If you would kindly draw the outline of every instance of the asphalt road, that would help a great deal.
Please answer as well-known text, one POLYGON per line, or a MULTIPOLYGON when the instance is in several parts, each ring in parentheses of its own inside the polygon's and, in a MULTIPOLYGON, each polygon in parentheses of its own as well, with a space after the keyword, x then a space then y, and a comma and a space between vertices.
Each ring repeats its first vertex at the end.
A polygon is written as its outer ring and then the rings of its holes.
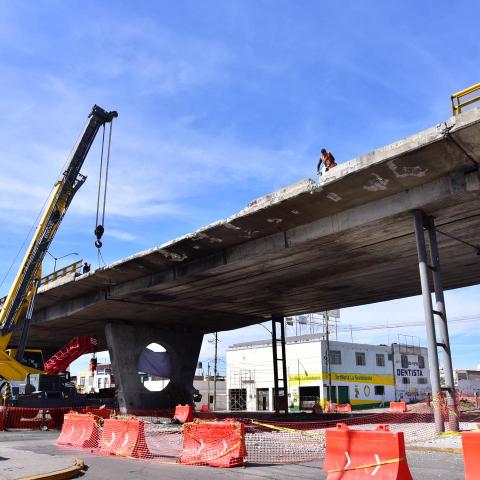
MULTIPOLYGON (((299 480, 317 480, 326 479, 326 474, 321 471, 322 461, 299 464, 275 465, 248 465, 243 468, 221 469, 171 464, 160 464, 155 462, 96 456, 84 451, 65 449, 59 449, 54 442, 59 432, 36 432, 0 432, 0 480, 16 479, 37 473, 46 472, 72 465, 75 457, 81 457, 90 468, 82 478, 89 480, 148 480, 152 479, 173 480, 211 480, 220 479, 251 480, 295 478, 299 480)), ((462 455, 451 453, 415 451, 407 451, 408 462, 414 479, 421 480, 439 479, 464 480, 462 455)))

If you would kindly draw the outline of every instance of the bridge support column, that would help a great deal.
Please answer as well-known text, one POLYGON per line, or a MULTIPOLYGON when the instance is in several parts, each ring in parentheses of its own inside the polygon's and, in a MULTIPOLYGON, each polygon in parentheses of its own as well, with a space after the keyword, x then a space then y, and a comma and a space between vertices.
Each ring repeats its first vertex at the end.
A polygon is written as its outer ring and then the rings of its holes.
POLYGON ((178 404, 191 404, 193 400, 193 380, 203 337, 202 333, 170 331, 145 325, 138 325, 115 323, 110 323, 106 325, 106 337, 117 390, 117 396, 120 409, 123 414, 136 411, 134 410, 171 408, 178 404), (152 343, 158 343, 165 348, 169 358, 170 372, 168 385, 161 391, 149 391, 141 381, 138 367, 140 356, 146 347, 152 343))
POLYGON ((443 291, 439 254, 433 217, 425 215, 423 211, 417 209, 414 213, 415 219, 415 232, 419 264, 419 269, 427 332, 428 354, 433 401, 435 425, 438 433, 443 432, 445 428, 441 407, 442 391, 437 347, 442 347, 445 378, 445 388, 443 389, 446 393, 450 427, 451 431, 458 431, 459 426, 455 400, 455 392, 452 363, 444 296, 443 291), (436 305, 434 310, 432 302, 429 270, 432 271, 436 305), (427 250, 425 242, 424 229, 428 230, 431 265, 428 264, 427 250), (435 315, 438 319, 441 342, 437 342, 435 315))
POLYGON ((273 403, 274 409, 277 414, 281 411, 288 415, 288 383, 286 357, 286 345, 285 334, 284 317, 278 316, 272 316, 272 343, 273 365, 274 380, 273 397, 273 403), (280 341, 281 353, 281 358, 278 357, 278 341, 280 341), (277 324, 280 324, 280 337, 278 340, 277 329, 277 324), (281 378, 279 375, 279 362, 281 362, 281 378))

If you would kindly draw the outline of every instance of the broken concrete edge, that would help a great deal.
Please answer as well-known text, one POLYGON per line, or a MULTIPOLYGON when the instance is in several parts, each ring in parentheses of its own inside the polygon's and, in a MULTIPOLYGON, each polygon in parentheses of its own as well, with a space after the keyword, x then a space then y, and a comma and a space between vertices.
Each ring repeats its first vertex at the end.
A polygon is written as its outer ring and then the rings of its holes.
POLYGON ((469 110, 460 115, 450 117, 447 121, 441 122, 434 126, 426 129, 385 146, 376 149, 339 165, 332 170, 328 172, 321 184, 323 187, 346 177, 360 173, 368 168, 381 164, 393 161, 403 155, 422 149, 443 138, 446 131, 451 135, 463 129, 471 126, 480 123, 479 112, 480 114, 480 106, 469 110))
POLYGON ((75 478, 83 474, 88 468, 82 459, 76 458, 73 466, 63 469, 40 474, 35 476, 23 477, 17 480, 65 480, 75 478))
POLYGON ((246 205, 243 209, 224 220, 220 220, 203 227, 196 231, 177 238, 145 252, 141 252, 131 258, 136 258, 144 253, 151 253, 152 251, 166 249, 181 241, 208 237, 207 231, 222 225, 228 228, 238 229, 234 224, 236 219, 245 217, 272 206, 303 195, 321 191, 325 185, 338 182, 347 176, 358 174, 370 167, 391 161, 405 154, 419 150, 442 139, 446 129, 451 134, 470 126, 480 123, 480 106, 457 116, 451 117, 446 121, 410 136, 343 163, 325 174, 325 180, 319 183, 311 179, 303 179, 276 191, 253 200, 246 205))
MULTIPOLYGON (((173 265, 181 263, 188 259, 187 255, 172 251, 173 247, 185 241, 196 241, 207 239, 212 243, 221 243, 222 239, 209 235, 209 231, 222 226, 226 229, 233 230, 243 230, 234 224, 236 220, 246 218, 274 206, 302 196, 314 194, 322 191, 324 187, 341 181, 347 177, 359 174, 369 168, 393 161, 403 155, 420 150, 442 139, 446 129, 451 134, 480 123, 480 107, 477 107, 420 132, 368 153, 341 164, 329 171, 321 183, 311 179, 303 179, 276 191, 253 200, 244 208, 226 219, 216 221, 200 228, 194 232, 188 233, 159 245, 116 261, 89 273, 78 276, 72 281, 81 281, 91 275, 100 273, 128 263, 155 253, 163 255, 165 259, 173 265)), ((59 286, 57 281, 40 287, 39 292, 44 292, 59 286)))

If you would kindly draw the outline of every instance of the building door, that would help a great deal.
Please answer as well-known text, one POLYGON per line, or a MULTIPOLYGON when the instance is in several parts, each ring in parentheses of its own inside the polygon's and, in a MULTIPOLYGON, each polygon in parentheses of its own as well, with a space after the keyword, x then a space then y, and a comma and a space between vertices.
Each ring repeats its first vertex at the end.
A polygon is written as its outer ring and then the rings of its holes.
POLYGON ((300 387, 299 391, 299 395, 300 409, 303 410, 308 409, 312 409, 316 402, 319 401, 320 393, 320 386, 310 386, 308 387, 300 387))
MULTIPOLYGON (((337 403, 337 388, 336 386, 332 386, 331 388, 330 395, 330 402, 335 403, 337 403)), ((327 386, 327 399, 328 397, 328 391, 330 387, 327 386)))
POLYGON ((230 410, 246 410, 247 406, 247 398, 246 389, 229 389, 229 402, 230 410))
POLYGON ((338 386, 338 399, 340 404, 345 404, 350 403, 349 392, 349 387, 347 386, 338 386))
POLYGON ((267 388, 263 388, 261 389, 257 389, 257 410, 262 411, 268 411, 269 409, 269 389, 267 388))

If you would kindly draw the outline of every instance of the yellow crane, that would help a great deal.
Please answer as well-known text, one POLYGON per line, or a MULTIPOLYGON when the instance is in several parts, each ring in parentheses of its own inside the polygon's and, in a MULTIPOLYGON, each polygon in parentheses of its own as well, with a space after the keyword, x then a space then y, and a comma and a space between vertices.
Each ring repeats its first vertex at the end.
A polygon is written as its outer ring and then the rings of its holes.
MULTIPOLYGON (((43 360, 41 350, 25 350, 30 320, 32 316, 37 287, 41 277, 41 268, 43 259, 73 198, 87 178, 79 172, 100 128, 110 123, 110 140, 112 120, 118 116, 116 111, 106 111, 96 104, 89 115, 85 126, 68 160, 66 168, 60 179, 56 183, 47 205, 0 311, 0 389, 12 381, 25 381, 30 374, 43 374, 43 360), (23 322, 20 340, 17 348, 8 349, 13 331, 23 317, 23 322)), ((96 246, 101 247, 100 239, 103 233, 103 225, 98 225, 94 232, 97 236, 96 246)))

